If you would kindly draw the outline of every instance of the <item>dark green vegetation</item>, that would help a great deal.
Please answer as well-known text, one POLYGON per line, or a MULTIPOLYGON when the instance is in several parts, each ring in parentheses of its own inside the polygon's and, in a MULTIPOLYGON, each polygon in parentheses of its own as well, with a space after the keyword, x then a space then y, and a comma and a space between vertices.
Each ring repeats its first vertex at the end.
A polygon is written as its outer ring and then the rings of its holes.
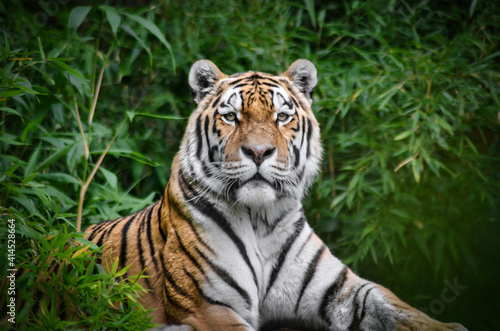
MULTIPOLYGON (((500 265, 500 131, 500 10, 494 1, 385 1, 379 0, 343 2, 315 1, 167 1, 139 7, 101 6, 77 7, 70 1, 5 1, 0 5, 1 21, 0 83, 0 245, 7 252, 7 219, 16 219, 16 262, 34 271, 17 279, 17 292, 32 301, 39 291, 49 293, 36 317, 18 308, 17 321, 37 326, 41 322, 46 328, 141 329, 147 327, 146 312, 133 300, 141 290, 133 280, 122 281, 118 272, 107 275, 90 252, 97 252, 75 232, 80 214, 83 228, 103 220, 128 215, 159 199, 169 177, 169 168, 193 107, 186 75, 192 62, 206 57, 228 74, 252 69, 274 73, 287 68, 296 58, 308 58, 317 65, 320 77, 313 106, 321 126, 325 152, 322 173, 304 204, 310 221, 335 254, 364 277, 387 286, 406 301, 440 320, 461 322, 472 330, 493 330, 498 322, 500 265), (68 293, 86 322, 68 322, 50 298, 57 293, 68 293), (57 260, 59 279, 48 267, 51 260, 57 260), (46 272, 45 283, 34 283, 35 276, 46 272)), ((0 276, 4 278, 9 255, 2 253, 0 276)))

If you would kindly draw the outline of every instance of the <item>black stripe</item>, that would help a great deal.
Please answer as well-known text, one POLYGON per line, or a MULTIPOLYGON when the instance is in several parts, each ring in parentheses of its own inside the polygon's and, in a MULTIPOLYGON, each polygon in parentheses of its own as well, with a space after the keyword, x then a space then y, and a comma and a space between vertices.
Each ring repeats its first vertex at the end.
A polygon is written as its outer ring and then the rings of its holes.
POLYGON ((245 79, 243 78, 241 78, 234 81, 229 83, 228 85, 231 86, 237 84, 245 79))
POLYGON ((195 301, 195 299, 181 287, 177 284, 177 283, 173 278, 169 271, 165 267, 164 272, 166 280, 166 281, 173 289, 176 293, 182 296, 191 300, 191 301, 195 301))
MULTIPOLYGON (((168 265, 167 264, 164 258, 163 252, 160 251, 160 259, 162 263, 161 264, 163 271, 164 276, 165 274, 166 282, 167 282, 175 289, 177 293, 190 299, 195 302, 195 299, 191 296, 183 289, 177 284, 166 267, 168 265)), ((164 288, 167 293, 168 291, 167 285, 165 282, 165 286, 164 288)), ((167 310, 166 313, 168 314, 167 310)))
POLYGON ((184 273, 191 279, 195 286, 195 287, 200 294, 202 298, 206 301, 211 304, 223 306, 233 309, 232 307, 227 304, 221 302, 213 299, 209 297, 204 293, 195 277, 190 273, 186 270, 184 268, 184 273))
MULTIPOLYGON (((247 292, 241 288, 231 276, 225 270, 220 267, 216 265, 202 252, 196 247, 194 248, 197 253, 214 271, 220 278, 233 288, 241 295, 248 305, 248 307, 251 307, 251 301, 249 296, 247 292)), ((202 274, 206 277, 205 271, 201 265, 187 249, 181 240, 174 225, 174 233, 175 233, 181 249, 185 254, 188 258, 202 274)))
POLYGON ((90 241, 94 241, 92 240, 96 238, 94 237, 98 235, 98 234, 107 230, 107 227, 111 226, 118 221, 122 219, 123 218, 116 218, 118 219, 108 220, 104 221, 103 223, 99 224, 99 226, 94 228, 92 231, 93 231, 92 235, 87 239, 90 241))
POLYGON ((131 224, 133 223, 135 219, 138 214, 133 214, 135 215, 130 216, 129 220, 127 221, 122 230, 122 236, 120 251, 119 266, 120 264, 121 268, 125 267, 126 263, 127 255, 127 233, 131 224))
POLYGON ((262 82, 262 84, 268 86, 277 88, 281 87, 279 85, 270 83, 262 82))
POLYGON ((152 239, 152 226, 151 221, 152 223, 152 218, 153 210, 156 205, 157 204, 153 205, 149 212, 147 216, 146 223, 147 238, 149 245, 151 258, 155 266, 156 271, 158 271, 159 270, 158 263, 155 257, 155 249, 154 242, 152 239))
POLYGON ((302 122, 302 135, 301 140, 300 149, 302 149, 304 140, 305 132, 305 128, 306 122, 304 116, 301 116, 302 122))
POLYGON ((312 134, 312 123, 310 119, 308 117, 307 123, 308 121, 307 136, 307 144, 308 144, 307 148, 307 152, 306 157, 309 158, 310 154, 310 146, 311 146, 310 142, 312 134))
POLYGON ((193 314, 194 312, 187 308, 182 305, 182 303, 178 302, 175 297, 172 296, 167 287, 167 285, 165 282, 165 289, 166 301, 172 305, 173 307, 185 312, 188 314, 193 314))
POLYGON ((173 229, 180 247, 182 251, 195 266, 204 276, 205 274, 205 272, 202 266, 187 249, 183 243, 178 233, 177 234, 177 229, 176 229, 174 224, 172 224, 173 229))
POLYGON ((234 86, 233 88, 237 88, 241 87, 246 86, 249 84, 245 82, 246 83, 242 83, 234 86))
POLYGON ((358 331, 360 330, 360 326, 362 319, 363 316, 364 318, 364 308, 366 301, 367 294, 371 289, 367 290, 364 297, 361 310, 362 314, 361 313, 362 317, 360 315, 358 318, 359 312, 359 308, 360 310, 358 297, 360 290, 371 283, 365 283, 358 288, 353 296, 353 305, 354 307, 353 318, 350 325, 349 324, 348 330, 358 331))
POLYGON ((203 144, 202 139, 201 120, 201 116, 198 116, 197 120, 196 121, 196 128, 197 146, 197 150, 196 154, 197 158, 201 160, 202 144, 203 144))
MULTIPOLYGON (((141 264, 141 271, 145 269, 146 269, 145 260, 144 261, 142 242, 141 236, 143 228, 143 224, 146 222, 146 218, 143 217, 141 226, 138 227, 137 236, 137 246, 140 264, 141 264)), ((144 278, 147 288, 152 289, 151 283, 149 278, 144 278)), ((146 271, 145 270, 145 275, 147 275, 146 271)))
POLYGON ((297 314, 299 306, 299 305, 305 291, 308 285, 311 281, 315 273, 319 260, 320 256, 324 253, 327 248, 325 244, 324 243, 321 247, 316 253, 313 258, 310 262, 302 282, 302 287, 295 307, 295 311, 297 314))
POLYGON ((312 237, 314 233, 312 232, 311 232, 307 239, 305 241, 301 246, 301 247, 297 253, 296 256, 297 258, 303 250, 307 243, 309 243, 310 238, 312 237))
POLYGON ((213 254, 216 255, 216 254, 212 247, 209 246, 200 235, 194 225, 193 222, 192 218, 184 214, 179 205, 178 206, 178 202, 174 200, 170 200, 169 209, 171 205, 171 207, 175 208, 176 212, 179 214, 180 218, 186 221, 192 231, 195 235, 197 239, 202 245, 204 247, 213 254))
POLYGON ((96 243, 97 246, 100 247, 103 245, 103 242, 105 238, 107 238, 114 228, 115 227, 123 220, 123 218, 119 218, 119 219, 114 220, 114 224, 113 224, 107 229, 106 229, 102 235, 96 243))
MULTIPOLYGON (((295 132, 299 132, 300 130, 300 124, 299 117, 296 113, 291 116, 296 116, 297 120, 297 126, 290 129, 293 130, 295 132)), ((293 119, 289 122, 291 122, 295 120, 295 118, 291 118, 293 119)), ((295 134, 292 138, 293 141, 295 138, 295 134)))
POLYGON ((339 274, 337 278, 328 288, 324 293, 320 307, 320 316, 326 321, 330 321, 327 317, 327 308, 329 304, 333 301, 344 284, 347 278, 347 271, 348 269, 345 265, 342 270, 339 274))
POLYGON ((294 167, 297 168, 298 168, 300 161, 300 150, 294 145, 293 144, 293 149, 295 157, 294 167))
POLYGON ((100 231, 102 226, 100 227, 96 227, 92 229, 90 235, 87 239, 87 240, 92 241, 97 234, 101 233, 101 231, 100 231))
POLYGON ((300 234, 304 227, 306 221, 304 217, 302 217, 293 225, 296 227, 295 231, 287 240, 281 249, 281 253, 276 264, 274 265, 268 284, 265 295, 266 296, 276 280, 279 273, 285 260, 286 256, 290 249, 292 245, 300 234))
POLYGON ((245 110, 245 104, 243 94, 241 92, 241 90, 239 94, 240 94, 241 103, 241 107, 240 112, 244 112, 245 110))
POLYGON ((184 196, 188 203, 198 210, 199 212, 213 220, 230 238, 234 242, 237 247, 239 252, 247 264, 252 273, 255 284, 258 285, 256 274, 253 266, 250 261, 244 244, 240 238, 236 234, 232 228, 228 220, 224 217, 222 213, 215 208, 208 200, 201 196, 194 199, 189 199, 189 194, 186 190, 190 190, 192 195, 193 189, 185 179, 182 171, 180 171, 179 176, 180 182, 181 180, 180 186, 184 196))
MULTIPOLYGON (((287 215, 288 216, 293 213, 294 213, 294 209, 290 210, 285 210, 277 219, 273 224, 269 226, 267 232, 265 233, 265 237, 266 236, 270 235, 283 220, 287 219, 287 215)), ((267 214, 266 216, 266 224, 270 224, 269 223, 267 220, 267 214)), ((250 216, 250 212, 249 209, 251 208, 248 208, 248 213, 250 216)), ((303 214, 303 209, 302 210, 301 208, 300 213, 303 214)))
MULTIPOLYGON (((137 221, 142 223, 137 227, 137 246, 140 263, 142 267, 141 269, 143 269, 146 267, 143 252, 142 241, 141 237, 143 230, 147 224, 147 217, 148 215, 143 216, 141 212, 141 218, 137 221)), ((148 207, 148 211, 150 211, 149 208, 151 207, 148 207)))
POLYGON ((251 307, 251 300, 249 294, 242 288, 238 284, 230 274, 226 270, 219 266, 215 264, 202 252, 195 246, 195 250, 198 254, 214 271, 220 278, 230 286, 234 288, 243 298, 249 307, 251 307))
POLYGON ((219 95, 214 101, 212 104, 212 108, 215 108, 221 97, 221 95, 219 95))
POLYGON ((101 231, 104 226, 108 224, 111 220, 107 220, 99 224, 96 224, 87 240, 92 241, 93 238, 101 231))
POLYGON ((254 74, 245 78, 245 80, 255 80, 253 81, 260 79, 261 79, 265 78, 257 73, 254 73, 254 74))
MULTIPOLYGON (((159 203, 159 207, 157 213, 157 221, 160 234, 164 242, 166 242, 167 237, 163 230, 162 225, 162 218, 161 214, 163 205, 163 198, 162 198, 159 203)), ((167 191, 168 193, 168 190, 167 191)))
MULTIPOLYGON (((209 160, 212 164, 214 161, 214 148, 211 148, 210 146, 209 133, 209 118, 207 115, 205 118, 205 122, 204 127, 206 143, 208 151, 209 160)), ((205 174, 209 177, 213 176, 211 175, 213 174, 209 171, 204 171, 205 174)), ((215 145, 215 151, 218 151, 217 147, 215 145)), ((200 141, 200 145, 202 145, 202 144, 200 141)))
POLYGON ((365 292, 365 297, 364 297, 361 309, 360 324, 364 318, 366 312, 365 308, 367 299, 369 294, 375 287, 373 287, 371 288, 365 292))

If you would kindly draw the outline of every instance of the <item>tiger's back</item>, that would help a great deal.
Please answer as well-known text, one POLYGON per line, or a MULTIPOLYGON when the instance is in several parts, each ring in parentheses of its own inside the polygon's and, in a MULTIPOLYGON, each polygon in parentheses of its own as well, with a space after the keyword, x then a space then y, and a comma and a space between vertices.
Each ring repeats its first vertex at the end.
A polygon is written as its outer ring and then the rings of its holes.
POLYGON ((195 63, 190 72, 189 81, 197 107, 191 116, 180 149, 172 165, 172 174, 161 200, 138 213, 125 218, 94 225, 87 229, 88 239, 103 247, 104 261, 119 258, 120 267, 129 265, 128 274, 138 274, 144 270, 149 277, 141 280, 143 286, 151 290, 141 298, 146 308, 154 309, 154 322, 166 325, 184 325, 185 329, 206 330, 255 330, 267 325, 283 326, 286 320, 291 327, 299 325, 309 328, 339 330, 356 329, 377 330, 405 328, 412 331, 428 325, 436 330, 462 330, 460 325, 438 323, 400 301, 392 293, 378 285, 359 278, 329 252, 326 246, 314 233, 305 218, 301 202, 318 170, 322 152, 318 125, 311 110, 312 94, 317 82, 316 68, 307 60, 295 61, 283 75, 276 76, 258 72, 250 72, 228 76, 224 74, 210 61, 203 60, 195 63))

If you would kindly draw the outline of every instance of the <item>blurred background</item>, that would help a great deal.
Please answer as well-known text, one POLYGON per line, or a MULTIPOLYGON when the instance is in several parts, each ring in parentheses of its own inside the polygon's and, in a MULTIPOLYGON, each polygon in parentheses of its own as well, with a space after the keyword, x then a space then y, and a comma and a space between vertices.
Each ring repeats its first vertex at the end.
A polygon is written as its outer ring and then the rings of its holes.
MULTIPOLYGON (((99 251, 94 247, 79 254, 80 246, 63 247, 68 242, 86 243, 76 231, 81 216, 81 227, 133 213, 160 199, 170 174, 170 164, 178 148, 189 115, 195 107, 186 79, 191 64, 200 59, 210 59, 226 74, 252 70, 274 73, 284 72, 295 59, 306 58, 316 63, 319 79, 312 106, 321 127, 324 152, 322 170, 304 203, 310 223, 335 254, 363 277, 387 286, 405 301, 440 320, 461 322, 471 330, 494 330, 500 320, 499 286, 500 272, 500 5, 494 1, 399 1, 395 0, 339 1, 134 1, 4 0, 0 5, 0 115, 0 222, 1 266, 9 262, 6 246, 8 218, 16 221, 16 263, 25 264, 32 272, 18 278, 18 293, 30 302, 34 290, 71 294, 90 308, 103 293, 104 271, 95 266, 99 276, 91 276, 81 261, 96 261, 87 253, 99 251), (53 259, 61 266, 72 264, 73 285, 40 285, 33 279, 42 272, 52 274, 46 261, 53 259)), ((131 329, 144 327, 145 315, 132 315, 133 300, 115 309, 104 303, 99 312, 114 309, 108 316, 86 324, 71 323, 50 300, 36 316, 19 309, 19 322, 62 330, 74 327, 131 329)), ((119 276, 107 278, 110 291, 118 290, 110 302, 127 302, 137 291, 112 288, 119 276)))

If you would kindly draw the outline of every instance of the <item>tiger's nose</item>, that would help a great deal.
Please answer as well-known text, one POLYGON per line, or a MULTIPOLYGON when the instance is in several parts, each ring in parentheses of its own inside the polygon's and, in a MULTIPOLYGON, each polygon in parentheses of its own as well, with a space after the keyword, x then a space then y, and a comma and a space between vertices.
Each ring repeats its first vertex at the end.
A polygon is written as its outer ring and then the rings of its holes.
POLYGON ((259 148, 248 146, 242 146, 241 149, 244 155, 251 159, 258 166, 260 166, 264 160, 272 156, 276 150, 276 147, 269 147, 259 148))

